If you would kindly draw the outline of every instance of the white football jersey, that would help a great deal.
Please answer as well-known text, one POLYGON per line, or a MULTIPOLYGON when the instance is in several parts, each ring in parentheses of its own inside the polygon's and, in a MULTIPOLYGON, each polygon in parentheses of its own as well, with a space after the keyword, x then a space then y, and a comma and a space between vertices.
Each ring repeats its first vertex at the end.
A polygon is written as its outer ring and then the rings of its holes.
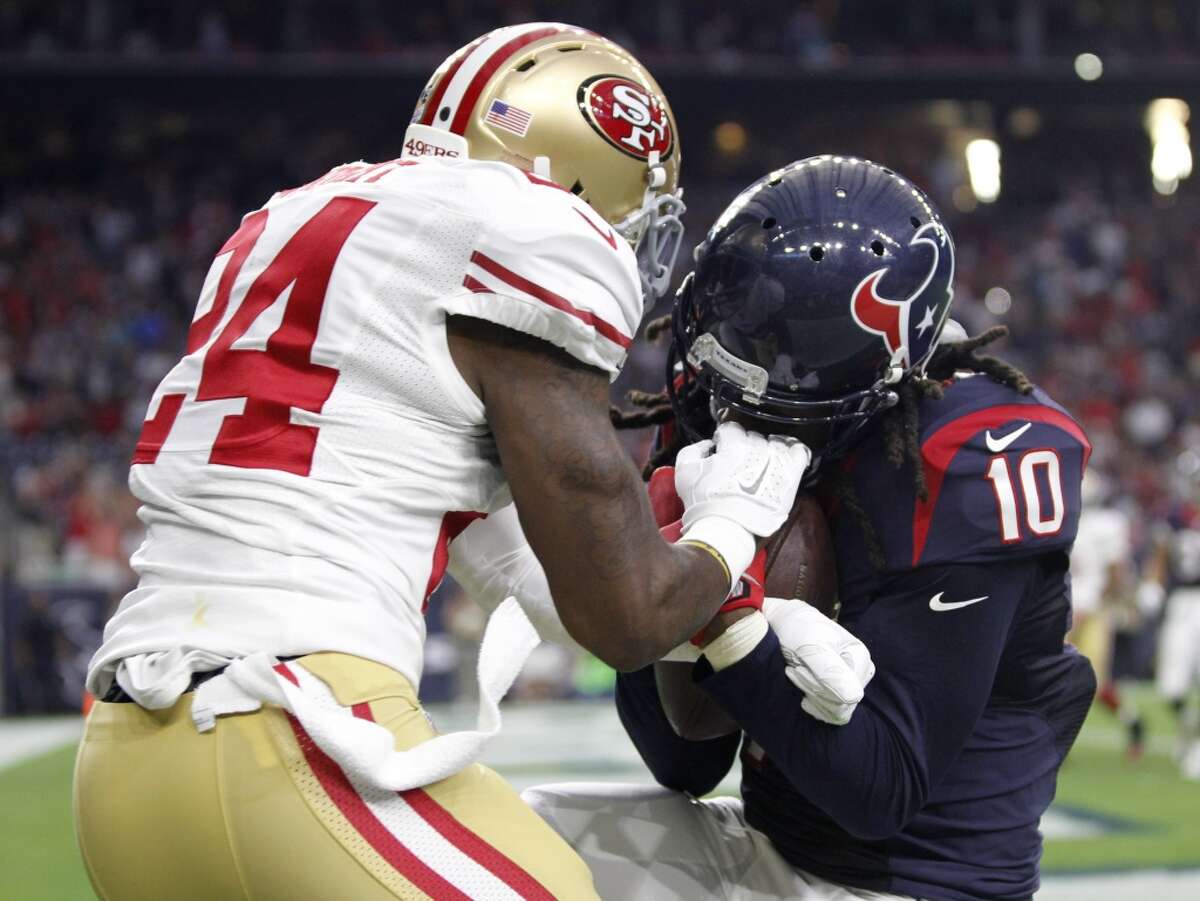
POLYGON ((1200 587, 1200 528, 1186 526, 1177 530, 1172 534, 1169 546, 1170 583, 1175 587, 1193 590, 1200 587))
POLYGON ((1093 613, 1099 609, 1108 583, 1110 570, 1114 564, 1129 565, 1132 552, 1129 519, 1124 512, 1114 507, 1089 507, 1084 508, 1080 516, 1077 537, 1071 552, 1070 567, 1073 609, 1078 614, 1093 613))
POLYGON ((557 186, 500 162, 407 160, 341 166, 309 185, 277 194, 245 219, 214 260, 202 290, 184 356, 154 392, 129 478, 148 532, 132 561, 140 580, 112 618, 89 670, 89 689, 104 693, 120 660, 132 655, 171 652, 230 659, 261 651, 280 656, 336 650, 390 665, 418 685, 425 629, 422 610, 445 569, 449 542, 472 520, 510 499, 481 403, 460 376, 447 351, 446 314, 476 316, 540 337, 615 378, 644 312, 634 251, 587 204, 557 186))

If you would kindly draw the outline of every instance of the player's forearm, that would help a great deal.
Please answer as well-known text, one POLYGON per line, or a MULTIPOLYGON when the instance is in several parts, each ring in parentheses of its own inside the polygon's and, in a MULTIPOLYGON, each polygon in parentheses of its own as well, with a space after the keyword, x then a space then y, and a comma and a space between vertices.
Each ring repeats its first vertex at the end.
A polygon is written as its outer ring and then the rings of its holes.
POLYGON ((794 785, 850 833, 863 838, 883 838, 902 828, 924 805, 930 786, 937 784, 961 753, 997 683, 997 669, 1015 614, 1027 592, 1041 584, 1042 565, 1036 560, 984 564, 949 564, 896 575, 875 595, 865 613, 853 623, 852 631, 869 649, 878 670, 848 724, 829 727, 803 712, 802 695, 787 679, 775 634, 769 634, 747 658, 702 680, 700 684, 768 754, 794 785), (946 609, 937 607, 943 598, 960 599, 946 609))
POLYGON ((769 634, 752 653, 734 665, 701 678, 701 688, 720 703, 800 792, 824 811, 847 832, 862 838, 884 838, 902 828, 925 804, 930 780, 921 756, 871 701, 869 696, 889 693, 889 688, 873 683, 848 724, 838 727, 818 721, 801 709, 803 695, 786 679, 784 660, 774 634, 769 634))
POLYGON ((616 705, 622 724, 656 781, 665 787, 701 796, 713 790, 731 768, 740 740, 740 733, 735 733, 708 741, 692 742, 679 737, 669 724, 659 698, 653 669, 648 667, 631 673, 622 673, 617 676, 616 705))
MULTIPOLYGON (((636 582, 644 568, 655 564, 647 551, 633 568, 612 560, 601 561, 601 570, 614 565, 633 580, 627 587, 601 579, 571 580, 558 590, 569 620, 574 609, 582 613, 572 619, 574 630, 611 657, 612 650, 606 644, 617 617, 639 636, 639 641, 614 640, 616 654, 654 661, 684 640, 677 636, 694 634, 709 615, 707 608, 688 616, 693 607, 690 597, 686 602, 677 597, 684 588, 694 583, 687 573, 669 572, 681 555, 684 564, 719 572, 721 567, 705 560, 695 548, 680 549, 687 553, 675 556, 655 532, 646 536, 651 548, 669 552, 658 565, 662 578, 654 579, 647 574, 645 584, 636 582)), ((521 529, 515 507, 510 505, 474 523, 450 545, 449 573, 489 612, 507 597, 514 595, 544 640, 574 644, 558 612, 546 574, 521 529)), ((585 562, 569 568, 576 571, 594 564, 585 562)), ((711 590, 715 598, 720 591, 719 584, 711 590)))
POLYGON ((669 546, 654 529, 640 529, 644 517, 649 522, 648 510, 628 517, 610 516, 602 503, 588 509, 592 527, 587 536, 593 543, 572 555, 560 555, 547 569, 552 594, 565 627, 575 640, 618 670, 635 670, 654 662, 699 631, 710 620, 729 592, 729 577, 713 556, 693 546, 669 546))

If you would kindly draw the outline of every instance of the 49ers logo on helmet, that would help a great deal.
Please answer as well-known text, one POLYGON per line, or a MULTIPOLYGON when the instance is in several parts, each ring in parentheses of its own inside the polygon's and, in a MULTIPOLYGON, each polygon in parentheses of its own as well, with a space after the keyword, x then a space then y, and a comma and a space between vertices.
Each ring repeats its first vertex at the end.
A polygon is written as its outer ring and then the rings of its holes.
POLYGON ((674 134, 665 107, 660 99, 632 80, 616 75, 599 75, 588 79, 581 84, 578 91, 578 101, 581 112, 592 126, 602 137, 619 150, 638 159, 647 160, 652 151, 658 151, 661 160, 667 160, 673 149, 674 134))

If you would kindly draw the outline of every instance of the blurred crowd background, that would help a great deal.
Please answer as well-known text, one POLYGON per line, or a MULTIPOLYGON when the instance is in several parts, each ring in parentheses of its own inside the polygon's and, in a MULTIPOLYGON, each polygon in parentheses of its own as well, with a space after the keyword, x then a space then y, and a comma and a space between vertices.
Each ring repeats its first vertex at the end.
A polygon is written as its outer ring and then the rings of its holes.
MULTIPOLYGON (((926 189, 945 214, 959 247, 955 315, 972 333, 999 322, 1013 331, 997 351, 1022 367, 1082 421, 1096 449, 1092 464, 1106 479, 1105 505, 1121 509, 1130 525, 1129 569, 1137 575, 1168 525, 1194 515, 1200 481, 1200 199, 1191 181, 1187 99, 1196 93, 1200 5, 1176 0, 1123 3, 1098 0, 871 3, 858 0, 803 2, 448 2, 420 8, 384 0, 285 2, 274 0, 180 0, 173 2, 2 0, 0 15, 0 376, 0 713, 77 709, 84 670, 108 611, 132 583, 127 558, 141 539, 135 504, 125 488, 129 456, 154 385, 179 356, 201 283, 216 251, 244 214, 280 188, 300 184, 347 160, 395 158, 411 106, 429 71, 447 53, 486 28, 539 17, 576 21, 630 45, 659 76, 680 119, 689 247, 740 188, 775 166, 822 151, 865 156, 892 166, 926 189)), ((483 616, 448 582, 432 610, 425 698, 439 700, 466 694, 483 616)), ((610 679, 599 663, 550 648, 528 668, 518 692, 536 698, 604 694, 610 679)), ((1128 618, 1127 670, 1145 676, 1152 670, 1157 613, 1128 618)), ((643 342, 613 392, 661 387, 663 348, 643 342)), ((634 435, 629 451, 642 454, 648 435, 634 435)))
POLYGON ((8 0, 0 6, 0 50, 43 56, 85 53, 111 53, 134 58, 183 53, 215 58, 272 54, 351 54, 381 57, 418 50, 446 53, 480 33, 502 25, 545 19, 581 23, 648 56, 734 64, 741 58, 767 56, 821 66, 850 65, 856 60, 888 58, 930 61, 983 58, 1029 60, 1077 53, 1081 40, 1094 52, 1116 59, 1146 56, 1194 58, 1200 27, 1200 8, 1187 0, 972 0, 913 0, 903 3, 881 3, 876 0, 748 0, 735 4, 714 0, 603 0, 454 0, 419 6, 387 0, 173 0, 78 0, 74 2, 8 0))

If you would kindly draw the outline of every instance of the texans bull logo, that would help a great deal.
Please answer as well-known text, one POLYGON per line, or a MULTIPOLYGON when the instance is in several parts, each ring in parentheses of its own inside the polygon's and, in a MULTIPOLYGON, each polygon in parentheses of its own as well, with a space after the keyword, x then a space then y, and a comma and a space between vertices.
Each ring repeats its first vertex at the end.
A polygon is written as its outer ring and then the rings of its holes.
POLYGON ((911 239, 910 245, 927 244, 933 253, 929 271, 915 290, 903 300, 895 300, 881 296, 876 288, 890 267, 881 268, 870 273, 857 286, 852 294, 851 311, 855 321, 863 330, 882 337, 890 357, 907 368, 922 362, 932 350, 948 314, 953 292, 954 262, 953 247, 945 230, 933 221, 922 226, 911 239), (944 290, 937 288, 927 297, 926 292, 935 279, 944 290))

